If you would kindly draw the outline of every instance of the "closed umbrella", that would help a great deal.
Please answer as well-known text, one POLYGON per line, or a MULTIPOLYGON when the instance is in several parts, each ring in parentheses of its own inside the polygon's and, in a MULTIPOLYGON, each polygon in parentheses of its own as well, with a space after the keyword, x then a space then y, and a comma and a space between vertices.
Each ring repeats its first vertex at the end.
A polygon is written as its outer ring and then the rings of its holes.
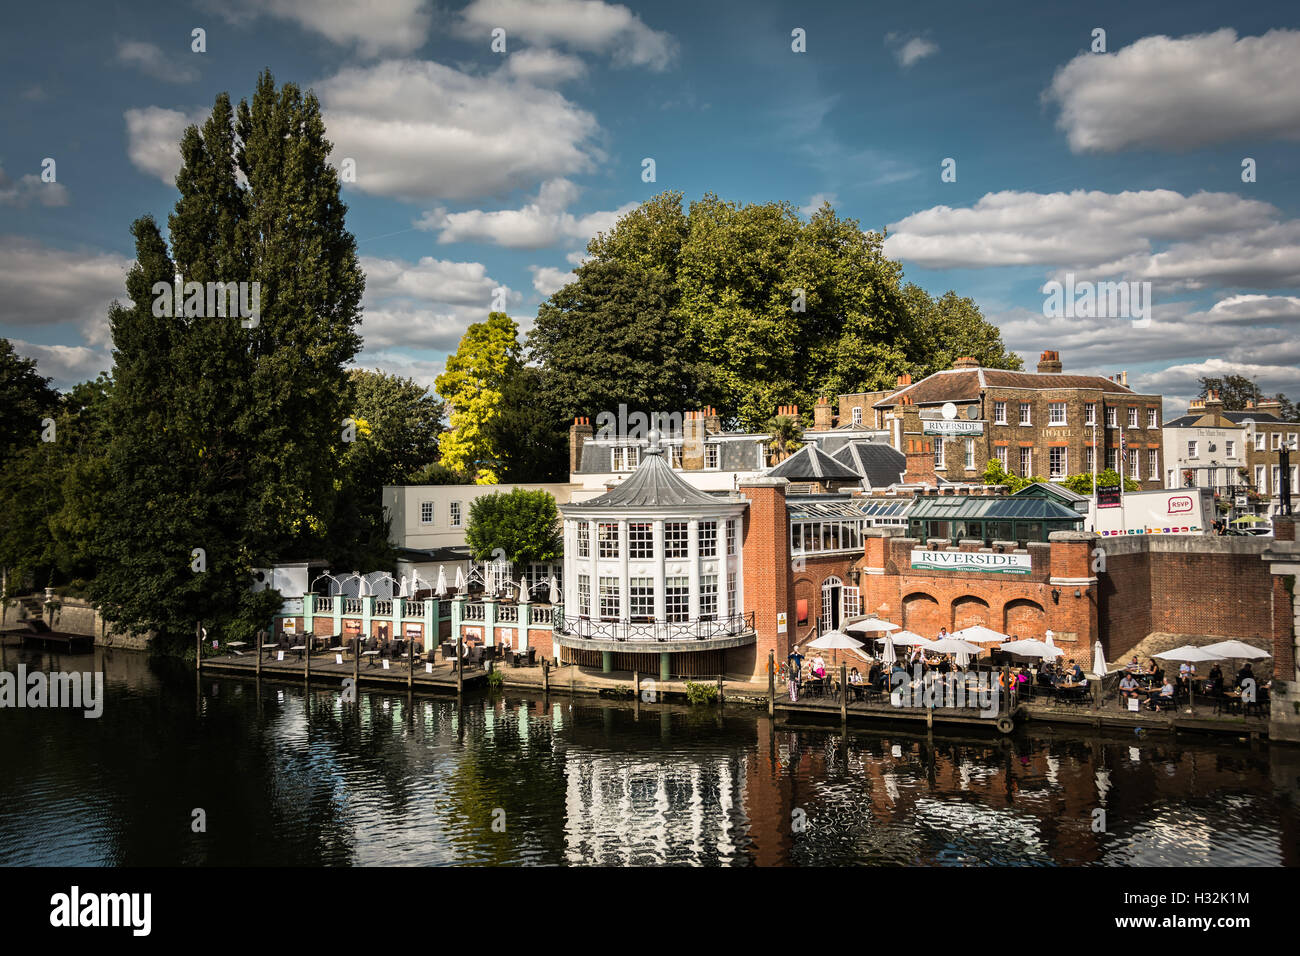
POLYGON ((894 642, 887 639, 883 641, 884 647, 883 651, 880 656, 880 660, 887 665, 891 665, 896 662, 897 658, 894 642))
POLYGON ((441 597, 445 595, 448 589, 446 577, 445 568, 440 564, 435 590, 436 594, 441 597))
POLYGON ((467 589, 466 579, 462 567, 458 566, 457 569, 455 581, 455 585, 456 589, 459 594, 464 594, 467 589))
POLYGON ((520 577, 519 584, 519 603, 525 603, 529 602, 530 592, 525 575, 520 577))
POLYGON ((556 605, 560 604, 561 598, 556 577, 552 575, 549 581, 549 604, 556 605))
POLYGON ((1094 649, 1094 656, 1093 671, 1099 676, 1104 676, 1107 672, 1107 666, 1103 649, 1100 641, 1096 641, 1094 649))

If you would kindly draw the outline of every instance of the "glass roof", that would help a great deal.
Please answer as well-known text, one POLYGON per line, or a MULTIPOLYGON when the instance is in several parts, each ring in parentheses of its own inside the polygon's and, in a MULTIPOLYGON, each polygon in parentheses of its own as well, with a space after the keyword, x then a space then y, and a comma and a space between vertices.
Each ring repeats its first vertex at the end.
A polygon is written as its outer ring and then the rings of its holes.
POLYGON ((1047 498, 1011 496, 1004 497, 962 496, 919 497, 907 515, 910 520, 1000 520, 1061 521, 1078 522, 1081 516, 1075 511, 1047 498))

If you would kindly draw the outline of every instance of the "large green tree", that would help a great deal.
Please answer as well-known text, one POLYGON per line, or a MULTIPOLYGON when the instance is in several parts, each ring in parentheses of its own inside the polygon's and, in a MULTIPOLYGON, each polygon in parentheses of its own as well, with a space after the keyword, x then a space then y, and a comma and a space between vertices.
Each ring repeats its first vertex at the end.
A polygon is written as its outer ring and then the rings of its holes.
MULTIPOLYGON (((1199 397, 1205 398, 1211 390, 1218 393, 1226 410, 1245 410, 1248 401, 1256 404, 1268 398, 1256 381, 1248 376, 1231 374, 1221 377, 1202 377, 1197 380, 1200 386, 1199 397)), ((1300 418, 1296 404, 1281 392, 1271 396, 1281 406, 1277 414, 1281 420, 1291 422, 1296 421, 1300 418)))
POLYGON ((180 143, 182 166, 175 180, 180 196, 168 221, 169 246, 149 216, 135 221, 136 263, 127 277, 128 301, 110 310, 115 365, 108 464, 112 484, 95 544, 100 565, 93 591, 108 617, 134 629, 155 628, 163 645, 186 645, 197 618, 244 635, 263 622, 277 595, 248 592, 249 570, 320 546, 335 502, 336 445, 345 419, 346 365, 360 348, 357 331, 364 280, 349 233, 317 99, 291 83, 278 88, 269 73, 263 73, 252 98, 233 109, 227 94, 218 95, 206 124, 187 128, 180 143), (186 294, 186 309, 168 308, 165 288, 176 275, 198 283, 258 282, 258 314, 223 318, 186 294))
POLYGON ((499 478, 502 482, 537 483, 568 480, 568 433, 564 423, 569 420, 563 413, 557 415, 545 398, 549 392, 542 371, 534 366, 520 366, 504 383, 497 413, 484 429, 484 437, 496 451, 499 464, 499 478))
POLYGON ((559 516, 555 500, 548 492, 515 489, 478 497, 471 506, 466 532, 466 540, 476 561, 485 561, 498 557, 498 550, 510 563, 518 565, 556 560, 562 553, 559 516))
POLYGON ((19 448, 29 446, 36 441, 42 429, 41 422, 58 404, 58 393, 50 387, 50 379, 37 374, 36 361, 19 356, 8 339, 0 338, 0 465, 19 448))
POLYGON ((452 471, 473 475, 476 483, 495 484, 499 465, 497 453, 484 431, 498 412, 503 387, 521 364, 521 350, 516 323, 503 312, 491 312, 486 322, 471 324, 461 339, 457 351, 448 357, 445 372, 435 380, 435 388, 449 408, 449 429, 440 442, 441 463, 452 471))

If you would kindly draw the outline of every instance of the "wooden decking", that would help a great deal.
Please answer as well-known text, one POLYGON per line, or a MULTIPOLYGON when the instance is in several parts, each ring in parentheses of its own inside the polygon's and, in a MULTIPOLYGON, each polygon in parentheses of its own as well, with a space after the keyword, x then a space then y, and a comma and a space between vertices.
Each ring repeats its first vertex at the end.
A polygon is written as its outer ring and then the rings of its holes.
MULTIPOLYGON (((455 693, 457 686, 456 674, 449 664, 441 662, 434 665, 431 673, 426 672, 425 663, 417 659, 411 674, 404 658, 391 660, 386 670, 378 658, 363 659, 357 670, 351 656, 345 655, 343 664, 336 663, 334 653, 316 653, 311 656, 309 680, 327 683, 339 683, 356 675, 360 685, 396 690, 410 687, 426 691, 455 693)), ((233 654, 203 658, 201 668, 204 673, 218 673, 249 677, 258 675, 257 655, 252 651, 239 655, 233 654)), ((308 677, 306 660, 299 660, 298 652, 287 652, 284 661, 262 658, 260 672, 262 679, 302 681, 308 677)), ((464 688, 476 687, 486 682, 486 671, 467 668, 463 678, 464 688)))
POLYGON ((93 648, 94 638, 90 636, 47 631, 39 631, 23 628, 21 629, 11 629, 0 633, 5 638, 17 637, 21 646, 35 645, 45 650, 63 653, 87 653, 93 648))

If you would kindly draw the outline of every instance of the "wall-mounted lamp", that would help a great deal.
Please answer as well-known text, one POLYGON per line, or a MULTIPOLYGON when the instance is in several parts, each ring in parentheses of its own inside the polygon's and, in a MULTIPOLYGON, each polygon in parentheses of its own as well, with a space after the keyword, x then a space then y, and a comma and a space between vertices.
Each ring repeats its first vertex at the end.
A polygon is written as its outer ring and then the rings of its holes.
POLYGON ((1081 598, 1082 594, 1081 589, 1076 588, 1074 595, 1076 598, 1081 598))
POLYGON ((1060 588, 1053 588, 1051 592, 1053 603, 1059 603, 1060 593, 1060 588))
POLYGON ((854 587, 857 587, 859 583, 861 575, 861 570, 856 567, 850 567, 847 573, 847 576, 854 587))

